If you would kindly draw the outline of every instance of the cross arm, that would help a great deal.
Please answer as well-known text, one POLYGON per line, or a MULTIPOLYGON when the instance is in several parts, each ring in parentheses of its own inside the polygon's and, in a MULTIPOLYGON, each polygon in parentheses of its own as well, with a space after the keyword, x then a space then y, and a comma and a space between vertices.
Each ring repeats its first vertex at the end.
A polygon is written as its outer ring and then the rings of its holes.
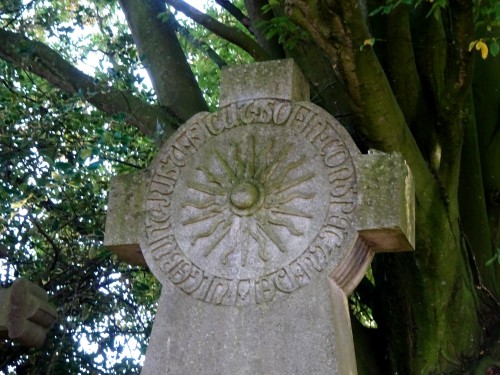
POLYGON ((358 237, 353 248, 334 271, 331 276, 333 281, 348 295, 354 290, 365 274, 376 252, 392 252, 413 251, 415 246, 415 197, 413 177, 409 168, 401 155, 397 153, 388 154, 370 149, 368 155, 362 155, 357 161, 359 205, 357 212, 357 221, 355 225, 358 233, 358 237))
POLYGON ((17 279, 10 288, 0 290, 0 338, 9 338, 18 342, 23 345, 31 347, 40 347, 46 339, 46 331, 50 328, 57 318, 56 310, 48 303, 48 298, 45 290, 34 284, 24 279, 17 279))
POLYGON ((114 253, 122 260, 129 264, 142 266, 146 267, 146 263, 140 248, 139 242, 141 234, 144 229, 145 212, 144 207, 144 203, 145 195, 147 191, 146 187, 149 176, 149 171, 142 171, 138 172, 116 176, 112 178, 108 198, 108 209, 106 217, 106 223, 104 245, 114 253))
POLYGON ((367 244, 372 252, 397 252, 414 250, 415 242, 414 214, 415 210, 415 196, 413 178, 411 173, 401 154, 396 153, 388 154, 370 149, 369 154, 363 156, 359 165, 360 175, 358 182, 361 203, 358 214, 359 219, 358 226, 358 232, 360 236, 367 244))

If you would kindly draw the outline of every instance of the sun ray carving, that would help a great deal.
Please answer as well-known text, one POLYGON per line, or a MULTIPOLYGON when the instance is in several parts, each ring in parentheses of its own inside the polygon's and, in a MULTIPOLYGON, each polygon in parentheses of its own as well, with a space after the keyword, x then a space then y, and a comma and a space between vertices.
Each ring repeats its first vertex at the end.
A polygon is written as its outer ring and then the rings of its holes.
POLYGON ((195 181, 187 181, 187 187, 196 191, 199 197, 195 200, 188 200, 181 206, 193 209, 191 216, 182 222, 183 225, 193 225, 207 221, 212 221, 192 236, 191 245, 196 245, 199 241, 203 241, 203 257, 217 256, 222 265, 227 265, 235 254, 239 254, 239 263, 243 268, 248 263, 250 248, 263 263, 268 262, 273 254, 287 253, 286 236, 303 236, 303 231, 296 226, 313 218, 313 212, 309 212, 301 202, 315 198, 315 193, 308 192, 305 184, 316 175, 304 167, 308 159, 303 155, 297 155, 291 142, 280 146, 276 139, 267 139, 260 148, 253 134, 242 142, 231 142, 228 151, 212 150, 213 159, 204 161, 197 169, 200 173, 195 181))
POLYGON ((231 224, 231 222, 227 222, 223 227, 222 229, 222 233, 219 233, 219 234, 212 243, 209 247, 207 247, 204 253, 204 256, 208 256, 217 246, 228 234, 230 230, 231 224))
POLYGON ((187 201, 182 204, 182 207, 188 207, 190 206, 201 210, 202 209, 206 209, 216 205, 216 201, 212 199, 210 199, 204 202, 201 202, 187 201))
POLYGON ((215 221, 212 223, 210 228, 206 231, 201 233, 194 237, 192 241, 191 240, 191 245, 195 245, 198 240, 203 238, 208 237, 215 233, 215 232, 220 225, 221 224, 225 222, 222 220, 218 220, 220 221, 215 221))

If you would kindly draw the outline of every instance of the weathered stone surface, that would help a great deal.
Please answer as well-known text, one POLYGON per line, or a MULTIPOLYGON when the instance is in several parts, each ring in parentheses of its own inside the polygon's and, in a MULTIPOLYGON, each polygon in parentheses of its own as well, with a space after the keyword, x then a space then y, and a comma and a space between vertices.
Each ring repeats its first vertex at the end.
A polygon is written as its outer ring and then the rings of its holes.
POLYGON ((364 155, 356 161, 359 204, 356 211, 356 222, 355 227, 359 237, 357 239, 353 247, 330 276, 335 282, 348 295, 352 292, 364 276, 367 267, 376 252, 396 252, 413 250, 415 245, 414 220, 415 211, 413 178, 409 169, 400 154, 387 154, 370 149, 368 155, 364 155))
MULTIPOLYGON (((327 112, 307 101, 309 93, 305 80, 291 60, 265 63, 225 70, 222 75, 221 107, 216 113, 200 113, 189 120, 164 145, 152 165, 146 192, 129 199, 140 213, 125 221, 140 229, 127 237, 121 228, 105 231, 114 235, 105 242, 114 246, 139 244, 148 266, 164 286, 142 374, 356 374, 356 369, 346 296, 352 291, 366 271, 375 252, 411 250, 413 243, 413 196, 411 175, 401 156, 378 153, 362 155, 344 128, 327 112), (134 220, 143 217, 145 226, 134 220)), ((115 200, 132 190, 128 180, 110 198, 110 209, 119 206, 113 216, 126 208, 115 200)))
POLYGON ((400 154, 387 154, 371 150, 368 155, 364 156, 359 166, 359 189, 363 203, 359 208, 357 215, 359 219, 358 229, 361 235, 370 245, 371 250, 376 252, 385 251, 404 251, 413 250, 415 242, 414 223, 415 208, 414 203, 414 185, 412 176, 404 160, 400 154))
POLYGON ((38 347, 42 345, 45 340, 47 331, 53 324, 57 317, 56 310, 47 302, 48 298, 46 293, 43 289, 28 281, 23 279, 17 279, 10 288, 0 290, 0 338, 9 338, 14 340, 25 346, 38 347))
POLYGON ((309 86, 305 78, 300 70, 293 60, 282 60, 277 64, 266 62, 256 63, 248 65, 224 68, 221 75, 221 84, 219 105, 221 108, 229 104, 246 100, 270 98, 280 100, 285 100, 297 102, 309 100, 309 86))
POLYGON ((147 184, 149 176, 147 171, 139 172, 117 176, 112 179, 108 196, 108 208, 106 217, 106 221, 104 245, 117 255, 124 261, 130 264, 146 266, 146 264, 139 245, 139 241, 144 225, 145 216, 144 205, 144 195, 147 190, 147 184))

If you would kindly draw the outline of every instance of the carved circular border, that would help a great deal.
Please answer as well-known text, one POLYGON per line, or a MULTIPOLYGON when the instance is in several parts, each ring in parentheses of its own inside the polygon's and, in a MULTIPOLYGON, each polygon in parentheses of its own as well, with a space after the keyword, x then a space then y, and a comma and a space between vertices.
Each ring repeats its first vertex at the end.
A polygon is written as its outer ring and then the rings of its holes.
MULTIPOLYGON (((307 284, 317 275, 342 258, 346 250, 343 246, 351 235, 353 215, 357 204, 356 175, 351 153, 358 152, 351 139, 334 118, 318 107, 310 103, 294 103, 271 99, 258 99, 229 105, 212 114, 204 113, 196 115, 180 128, 161 150, 153 166, 146 203, 146 226, 147 242, 145 252, 147 262, 161 282, 168 280, 180 290, 199 300, 215 304, 244 306, 250 304, 272 301, 277 295, 290 293, 307 284), (291 131, 294 135, 309 142, 323 163, 329 185, 329 200, 323 224, 309 245, 293 260, 277 270, 252 277, 222 277, 199 267, 180 247, 174 229, 180 207, 173 208, 172 201, 180 175, 193 157, 206 143, 231 129, 248 126, 273 126, 291 131)), ((242 188, 245 195, 235 209, 244 210, 254 207, 251 189, 242 188)))

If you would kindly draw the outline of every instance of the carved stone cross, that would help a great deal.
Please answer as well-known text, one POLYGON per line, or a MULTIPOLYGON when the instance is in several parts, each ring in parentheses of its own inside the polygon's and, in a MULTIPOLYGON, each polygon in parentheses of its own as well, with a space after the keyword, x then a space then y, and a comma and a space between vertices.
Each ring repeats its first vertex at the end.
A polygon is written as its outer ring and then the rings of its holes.
POLYGON ((163 285, 161 297, 142 374, 356 374, 356 366, 346 297, 360 281, 376 252, 412 250, 414 241, 414 200, 412 177, 401 155, 374 152, 362 156, 346 131, 331 115, 309 101, 309 86, 292 60, 284 60, 230 68, 222 71, 220 109, 214 113, 199 113, 185 123, 161 149, 149 171, 115 179, 110 192, 105 245, 134 261, 141 262, 140 249, 149 268, 163 285))

